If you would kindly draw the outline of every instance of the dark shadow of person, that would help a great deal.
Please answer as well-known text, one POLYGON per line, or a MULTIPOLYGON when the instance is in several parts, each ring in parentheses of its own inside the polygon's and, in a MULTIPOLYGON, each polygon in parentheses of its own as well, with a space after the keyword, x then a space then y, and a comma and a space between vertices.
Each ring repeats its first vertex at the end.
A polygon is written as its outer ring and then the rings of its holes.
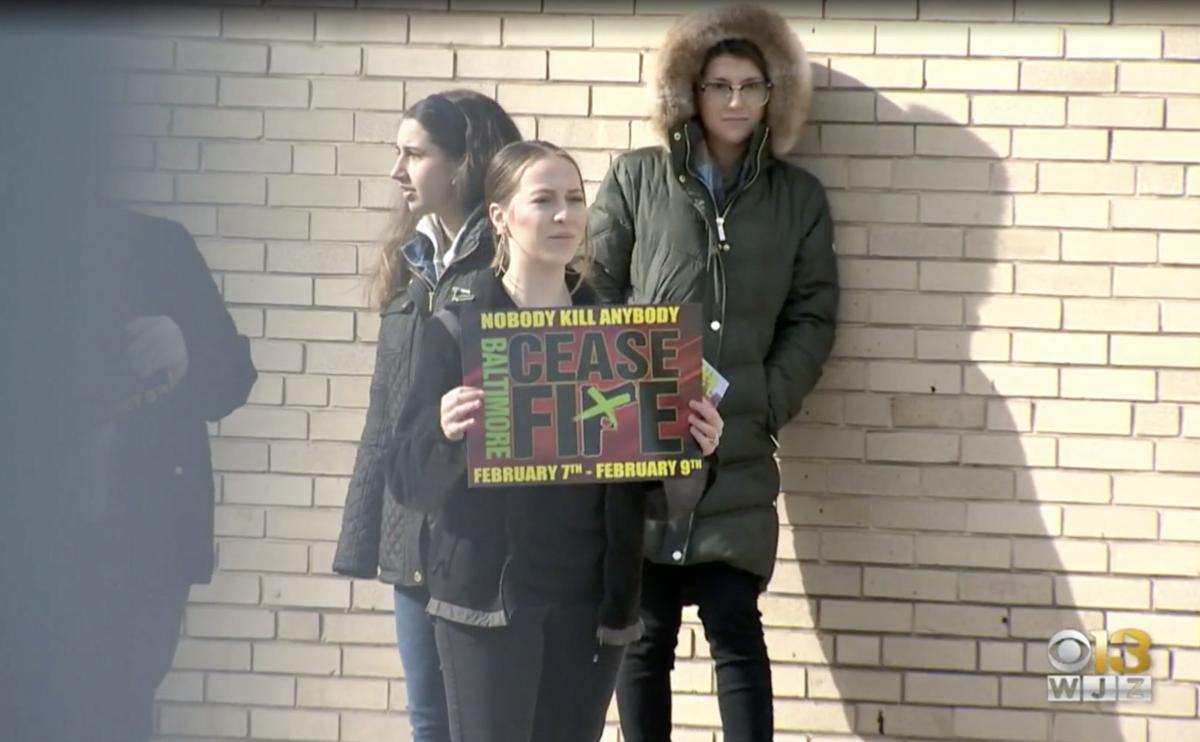
POLYGON ((92 25, 33 15, 6 26, 0 46, 0 88, 7 110, 0 131, 0 159, 4 174, 0 210, 3 238, 4 439, 1 446, 6 483, 0 505, 0 560, 5 603, 0 613, 0 708, 5 738, 33 742, 73 739, 128 742, 150 738, 154 691, 170 665, 190 584, 209 581, 213 565, 213 483, 206 425, 244 403, 256 377, 246 338, 238 335, 191 236, 179 224, 119 209, 105 194, 104 157, 108 141, 102 74, 116 50, 115 40, 92 25))
MULTIPOLYGON (((1111 576, 1105 524, 1125 510, 1111 508, 1110 474, 1076 469, 1043 421, 1041 404, 1060 396, 1059 367, 1095 361, 1074 356, 1073 345, 1056 348, 1054 332, 1062 327, 1060 298, 1016 294, 1023 270, 1059 260, 1059 227, 1073 224, 1069 215, 1036 215, 1046 204, 1022 199, 1036 191, 1036 161, 1010 159, 1009 126, 971 126, 967 93, 879 92, 836 68, 815 64, 817 87, 803 164, 823 181, 832 203, 843 293, 835 351, 801 416, 784 430, 779 451, 782 473, 780 561, 762 605, 774 675, 776 740, 866 739, 1049 740, 1056 742, 1130 742, 1147 739, 1147 719, 1130 715, 1180 698, 1162 686, 1156 704, 1049 703, 1047 640, 1060 629, 1110 630, 1127 627, 1119 611, 1150 609, 1149 580, 1111 576)), ((715 690, 710 678, 698 677, 694 690, 715 690)), ((695 629, 696 653, 704 657, 703 632, 695 629)), ((1166 657, 1155 651, 1155 672, 1166 671, 1166 657)))

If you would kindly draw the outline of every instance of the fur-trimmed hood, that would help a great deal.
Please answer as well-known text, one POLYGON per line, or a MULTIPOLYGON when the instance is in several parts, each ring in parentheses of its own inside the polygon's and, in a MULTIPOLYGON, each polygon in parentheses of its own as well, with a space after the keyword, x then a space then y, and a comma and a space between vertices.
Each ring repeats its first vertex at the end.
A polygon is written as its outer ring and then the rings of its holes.
POLYGON ((701 63, 707 51, 722 40, 737 38, 747 39, 757 46, 767 61, 769 78, 774 86, 764 119, 770 130, 772 152, 779 158, 789 154, 798 147, 810 106, 812 90, 811 69, 802 44, 781 16, 770 10, 754 5, 737 5, 687 15, 676 22, 668 31, 658 52, 654 110, 652 116, 653 127, 665 142, 670 130, 697 115, 693 87, 699 74, 701 63))

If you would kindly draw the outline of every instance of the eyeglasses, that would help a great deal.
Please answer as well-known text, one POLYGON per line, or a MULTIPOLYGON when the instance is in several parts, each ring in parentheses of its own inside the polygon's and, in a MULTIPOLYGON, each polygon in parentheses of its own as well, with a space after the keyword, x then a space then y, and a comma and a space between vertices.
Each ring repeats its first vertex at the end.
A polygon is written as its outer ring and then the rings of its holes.
POLYGON ((758 108, 765 106, 769 100, 772 87, 772 83, 759 80, 737 85, 725 82, 701 82, 698 86, 702 94, 711 101, 727 106, 732 102, 734 93, 739 93, 742 101, 746 106, 758 108))

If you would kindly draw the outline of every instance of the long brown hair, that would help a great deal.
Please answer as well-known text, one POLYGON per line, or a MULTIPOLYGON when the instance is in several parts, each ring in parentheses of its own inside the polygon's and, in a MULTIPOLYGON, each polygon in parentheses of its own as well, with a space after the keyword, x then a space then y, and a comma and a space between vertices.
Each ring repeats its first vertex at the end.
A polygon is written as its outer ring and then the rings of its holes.
MULTIPOLYGON (((495 155, 488 169, 484 187, 484 203, 489 206, 497 204, 504 208, 508 206, 517 190, 522 176, 529 167, 543 160, 558 157, 571 164, 579 177, 581 190, 584 182, 579 165, 569 153, 556 145, 541 140, 517 141, 506 146, 495 155)), ((580 250, 570 268, 585 279, 591 270, 594 255, 589 233, 586 227, 580 250)), ((507 270, 510 254, 507 237, 502 234, 495 234, 495 255, 491 266, 500 272, 507 270)))
MULTIPOLYGON (((460 162, 454 178, 454 194, 465 214, 469 214, 483 203, 485 174, 492 157, 506 145, 521 140, 520 132, 511 118, 495 100, 471 90, 457 89, 424 97, 406 111, 405 118, 416 120, 428 134, 433 143, 447 158, 460 162)), ((382 240, 379 257, 368 284, 368 296, 371 307, 384 307, 398 291, 412 279, 407 263, 399 253, 401 247, 413 238, 420 215, 411 212, 403 198, 397 193, 389 222, 382 240)))

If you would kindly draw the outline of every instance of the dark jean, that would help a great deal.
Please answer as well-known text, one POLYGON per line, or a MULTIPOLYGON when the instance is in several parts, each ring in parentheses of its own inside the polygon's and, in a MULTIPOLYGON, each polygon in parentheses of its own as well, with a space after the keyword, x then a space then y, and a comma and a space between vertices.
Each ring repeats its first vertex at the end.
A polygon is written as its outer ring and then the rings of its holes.
POLYGON ((435 618, 435 632, 443 665, 453 742, 596 742, 602 736, 623 648, 596 644, 597 606, 533 608, 515 611, 509 626, 485 629, 435 618))
POLYGON ((647 630, 642 638, 629 647, 620 671, 617 692, 623 739, 629 742, 669 742, 671 735, 671 677, 683 605, 696 604, 715 663, 719 705, 725 742, 771 742, 773 735, 773 716, 771 674, 758 604, 760 577, 723 563, 671 566, 645 562, 640 614, 647 630))
POLYGON ((425 589, 396 586, 394 593, 397 644, 405 679, 408 712, 412 742, 450 742, 444 687, 438 653, 431 619, 425 611, 429 596, 425 589))
POLYGON ((154 697, 159 686, 172 665, 177 646, 190 589, 188 585, 138 590, 131 595, 126 615, 117 630, 123 630, 128 671, 126 687, 126 701, 127 739, 137 742, 144 742, 153 736, 154 697))

